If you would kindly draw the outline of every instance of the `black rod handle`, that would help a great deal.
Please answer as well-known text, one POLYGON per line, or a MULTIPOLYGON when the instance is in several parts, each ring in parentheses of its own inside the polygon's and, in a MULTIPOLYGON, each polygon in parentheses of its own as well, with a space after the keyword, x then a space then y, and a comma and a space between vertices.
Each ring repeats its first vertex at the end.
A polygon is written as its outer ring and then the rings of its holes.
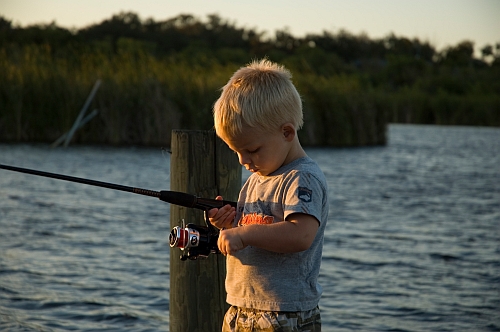
POLYGON ((172 191, 160 191, 160 200, 174 204, 191 208, 195 208, 203 210, 209 210, 213 208, 219 208, 224 206, 228 204, 236 208, 237 203, 232 201, 219 200, 206 198, 201 198, 194 195, 189 194, 180 192, 172 191))

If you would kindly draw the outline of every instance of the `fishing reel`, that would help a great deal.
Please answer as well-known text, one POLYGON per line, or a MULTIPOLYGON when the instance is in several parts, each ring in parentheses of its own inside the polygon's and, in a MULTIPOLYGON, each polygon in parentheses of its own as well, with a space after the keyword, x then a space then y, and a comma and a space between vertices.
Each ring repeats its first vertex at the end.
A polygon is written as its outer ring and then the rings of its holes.
POLYGON ((180 259, 184 261, 185 259, 195 260, 199 257, 207 258, 210 253, 220 253, 217 244, 219 234, 219 230, 210 223, 207 212, 213 208, 219 208, 227 204, 237 208, 237 202, 202 198, 183 193, 175 192, 169 192, 163 191, 161 199, 170 203, 192 208, 200 209, 204 211, 204 218, 206 226, 196 225, 191 223, 184 227, 184 220, 182 220, 183 226, 174 226, 169 236, 169 244, 172 248, 176 247, 181 249, 182 253, 180 259))
POLYGON ((172 248, 176 247, 182 249, 182 254, 180 258, 183 261, 187 259, 194 260, 201 256, 201 257, 206 258, 211 253, 220 253, 217 244, 219 233, 216 228, 207 223, 207 226, 196 225, 191 223, 184 227, 175 226, 172 230, 169 236, 169 244, 172 248))

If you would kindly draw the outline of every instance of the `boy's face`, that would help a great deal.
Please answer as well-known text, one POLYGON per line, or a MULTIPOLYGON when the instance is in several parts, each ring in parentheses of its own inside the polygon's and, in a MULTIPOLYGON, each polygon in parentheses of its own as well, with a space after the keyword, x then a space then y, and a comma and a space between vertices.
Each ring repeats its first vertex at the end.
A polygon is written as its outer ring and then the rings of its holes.
POLYGON ((273 172, 283 165, 289 162, 290 157, 291 139, 288 132, 282 128, 278 129, 274 132, 264 132, 248 126, 244 126, 242 133, 235 137, 229 138, 223 135, 221 138, 238 156, 240 164, 244 166, 248 171, 261 175, 266 176, 273 172))

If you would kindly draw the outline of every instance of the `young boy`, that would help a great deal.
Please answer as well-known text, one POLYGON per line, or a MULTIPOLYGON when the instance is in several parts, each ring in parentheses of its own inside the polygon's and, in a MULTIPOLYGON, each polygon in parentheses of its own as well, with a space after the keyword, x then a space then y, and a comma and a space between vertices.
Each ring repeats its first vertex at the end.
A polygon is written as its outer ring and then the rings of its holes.
POLYGON ((283 67, 264 59, 250 64, 236 71, 227 84, 223 87, 221 96, 214 105, 214 120, 216 133, 238 156, 240 163, 252 173, 240 191, 237 210, 229 205, 209 211, 210 222, 221 230, 218 241, 218 246, 222 254, 227 255, 227 270, 226 281, 227 301, 231 306, 224 318, 222 331, 321 331, 321 323, 318 305, 322 290, 317 281, 320 267, 324 231, 328 215, 327 185, 324 175, 316 163, 306 155, 299 141, 297 132, 303 124, 302 105, 301 99, 291 80, 291 74, 283 67))

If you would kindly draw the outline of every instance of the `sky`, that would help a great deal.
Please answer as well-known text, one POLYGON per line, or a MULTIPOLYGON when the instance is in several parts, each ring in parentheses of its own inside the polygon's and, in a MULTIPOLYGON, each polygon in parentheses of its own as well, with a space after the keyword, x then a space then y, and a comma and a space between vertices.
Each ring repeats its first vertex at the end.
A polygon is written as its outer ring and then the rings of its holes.
POLYGON ((273 36, 275 31, 286 29, 295 37, 302 37, 309 33, 320 34, 325 30, 334 33, 344 30, 355 35, 363 33, 372 39, 382 38, 392 33, 399 37, 415 38, 428 42, 439 50, 455 45, 464 40, 474 41, 476 52, 485 45, 500 43, 500 0, 309 0, 305 1, 289 0, 141 0, 0 0, 0 15, 18 25, 45 24, 55 21, 58 26, 69 28, 79 28, 98 23, 123 11, 136 13, 143 19, 152 18, 156 21, 166 20, 181 14, 191 14, 204 21, 208 14, 216 14, 240 27, 251 28, 260 32, 267 32, 269 36, 273 36))

